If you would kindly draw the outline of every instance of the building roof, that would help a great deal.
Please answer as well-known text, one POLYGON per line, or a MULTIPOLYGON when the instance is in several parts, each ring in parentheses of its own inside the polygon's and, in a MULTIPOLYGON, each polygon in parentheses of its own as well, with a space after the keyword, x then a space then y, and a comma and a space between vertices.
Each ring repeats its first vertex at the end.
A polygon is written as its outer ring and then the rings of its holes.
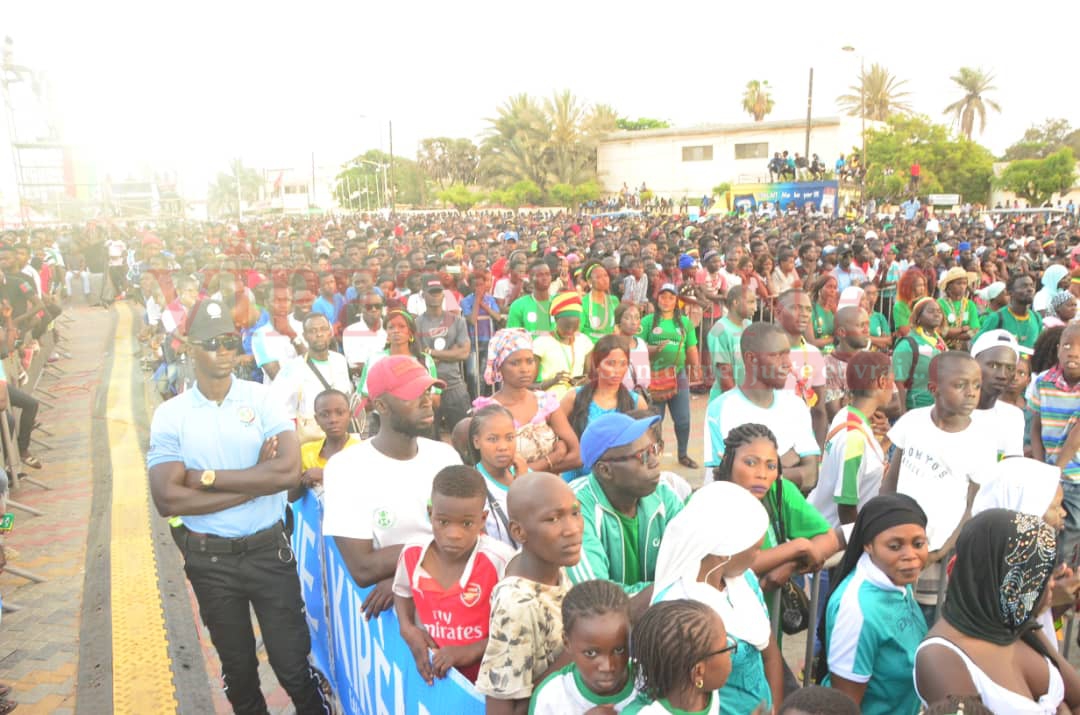
MULTIPOLYGON (((806 119, 798 119, 722 124, 705 124, 683 127, 631 131, 627 130, 615 131, 604 136, 600 143, 669 137, 688 137, 706 135, 729 134, 752 131, 756 132, 805 128, 806 119)), ((842 123, 843 117, 814 117, 811 121, 811 127, 837 126, 842 123)))

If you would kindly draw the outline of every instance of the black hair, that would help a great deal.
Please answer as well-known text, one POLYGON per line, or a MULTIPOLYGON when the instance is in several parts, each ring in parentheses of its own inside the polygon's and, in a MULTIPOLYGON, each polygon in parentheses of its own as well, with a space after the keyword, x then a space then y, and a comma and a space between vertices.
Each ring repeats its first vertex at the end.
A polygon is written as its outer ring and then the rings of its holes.
MULTIPOLYGON (((719 465, 713 469, 713 476, 715 481, 731 481, 736 450, 758 439, 768 439, 777 450, 778 444, 775 435, 767 426, 756 423, 745 423, 730 430, 724 440, 724 454, 719 465)), ((778 460, 778 473, 783 471, 778 460)))
POLYGON ((753 322, 741 333, 739 349, 741 354, 764 352, 764 344, 767 338, 779 335, 786 338, 786 334, 781 326, 775 323, 761 322, 753 322))
POLYGON ((345 401, 346 405, 350 405, 350 397, 342 391, 333 388, 329 388, 322 391, 316 395, 313 405, 316 404, 323 399, 334 396, 339 396, 345 401))
MULTIPOLYGON (((388 325, 391 319, 395 317, 400 317, 404 319, 412 335, 412 339, 409 343, 409 349, 411 354, 422 365, 427 367, 427 363, 418 339, 418 331, 414 317, 406 311, 401 309, 397 309, 388 311, 383 320, 384 329, 388 325)), ((389 337, 385 345, 385 349, 390 350, 389 337)))
POLYGON ((1037 339, 1034 345, 1030 363, 1032 375, 1045 371, 1057 365, 1058 359, 1058 351, 1062 335, 1065 329, 1064 325, 1045 328, 1037 339))
POLYGON ((561 606, 563 630, 568 636, 579 618, 602 615, 613 612, 623 613, 629 623, 630 613, 629 598, 620 586, 609 580, 599 579, 581 582, 575 585, 566 593, 561 606))
POLYGON ((302 327, 306 330, 308 321, 314 319, 318 319, 320 318, 325 320, 332 326, 330 319, 325 314, 315 311, 311 311, 305 314, 301 322, 302 327))
POLYGON ((975 359, 967 352, 959 350, 950 350, 933 356, 928 369, 929 382, 937 384, 943 370, 963 362, 977 365, 975 359))
MULTIPOLYGON (((596 343, 589 357, 589 381, 577 389, 569 418, 570 424, 580 439, 588 423, 589 409, 598 384, 599 374, 599 363, 615 350, 622 350, 629 361, 630 353, 630 342, 628 338, 611 334, 602 336, 596 343)), ((618 412, 625 413, 635 409, 637 402, 635 397, 620 381, 616 394, 616 408, 618 412)))
POLYGON ((1034 283, 1035 281, 1034 277, 1030 273, 1024 272, 1017 272, 1008 276, 1006 283, 1006 290, 1011 293, 1017 281, 1026 278, 1031 279, 1034 283))
POLYGON ((834 688, 812 685, 795 690, 790 696, 786 697, 777 715, 783 715, 797 711, 809 715, 859 715, 860 709, 851 698, 841 691, 834 688))
POLYGON ((639 319, 640 317, 640 308, 638 304, 624 300, 617 305, 614 315, 614 319, 616 324, 620 323, 623 316, 629 309, 635 309, 639 311, 639 319))
POLYGON ((462 465, 453 465, 444 468, 436 474, 432 483, 432 497, 438 495, 455 498, 475 498, 486 499, 487 493, 486 483, 481 473, 474 468, 462 465))
POLYGON ((474 441, 480 436, 480 432, 486 423, 487 419, 496 415, 502 415, 508 417, 513 424, 513 415, 507 408, 497 403, 493 403, 476 410, 472 415, 469 423, 467 451, 474 464, 480 464, 481 460, 480 451, 474 445, 474 441))
POLYGON ((980 715, 993 715, 993 711, 988 708, 982 701, 981 696, 975 695, 958 696, 954 695, 947 695, 942 699, 929 705, 923 712, 927 715, 980 715))
POLYGON ((631 645, 637 688, 651 700, 658 700, 693 688, 691 670, 708 655, 713 641, 712 622, 716 612, 704 602, 686 599, 678 599, 658 603, 648 608, 634 627, 631 645))

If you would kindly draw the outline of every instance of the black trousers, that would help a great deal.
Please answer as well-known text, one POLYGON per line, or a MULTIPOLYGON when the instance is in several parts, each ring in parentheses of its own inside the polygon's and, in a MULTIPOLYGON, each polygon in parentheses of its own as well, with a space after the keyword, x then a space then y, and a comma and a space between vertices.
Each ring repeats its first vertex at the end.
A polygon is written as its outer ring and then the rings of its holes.
POLYGON ((321 678, 308 661, 311 644, 294 556, 282 528, 278 524, 279 539, 243 553, 213 553, 213 547, 232 540, 195 536, 182 527, 173 529, 173 534, 184 556, 186 574, 197 597, 201 617, 208 630, 221 662, 226 695, 235 712, 241 715, 265 715, 268 711, 260 685, 254 633, 249 609, 254 609, 270 664, 277 678, 292 700, 299 715, 329 715, 330 707, 321 690, 321 678))
MULTIPOLYGON (((28 454, 30 442, 40 403, 28 393, 9 385, 8 390, 10 406, 20 409, 20 416, 16 439, 20 455, 28 454)), ((8 414, 10 427, 14 427, 14 419, 9 409, 8 414)))

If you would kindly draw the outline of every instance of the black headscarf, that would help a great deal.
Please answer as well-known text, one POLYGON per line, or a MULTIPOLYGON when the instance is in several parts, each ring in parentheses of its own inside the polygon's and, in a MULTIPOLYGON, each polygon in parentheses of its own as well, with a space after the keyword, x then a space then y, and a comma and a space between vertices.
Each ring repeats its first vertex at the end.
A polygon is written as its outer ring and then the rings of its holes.
POLYGON ((916 524, 925 528, 927 524, 927 518, 923 510, 913 498, 904 494, 886 494, 877 496, 868 501, 859 511, 843 557, 834 577, 830 575, 830 583, 834 584, 834 589, 854 570, 859 560, 865 551, 865 546, 873 541, 875 537, 884 531, 893 527, 906 524, 916 524))
MULTIPOLYGON (((859 511, 843 557, 835 573, 830 575, 830 593, 825 596, 827 604, 828 599, 854 569, 865 551, 865 546, 873 541, 875 537, 884 531, 899 525, 916 524, 925 528, 928 520, 923 510, 912 497, 902 494, 886 494, 877 496, 868 501, 859 511)), ((822 646, 822 652, 818 658, 815 676, 820 684, 828 673, 827 658, 826 624, 828 609, 818 625, 818 639, 822 646)))
MULTIPOLYGON (((1037 516, 1001 509, 991 509, 977 515, 964 526, 956 545, 956 559, 949 581, 943 615, 948 622, 965 635, 999 645, 1009 645, 1038 627, 1036 610, 1048 585, 1055 563, 1056 538, 1053 529, 1037 516)), ((1023 638, 1030 645, 1033 641, 1023 638)))

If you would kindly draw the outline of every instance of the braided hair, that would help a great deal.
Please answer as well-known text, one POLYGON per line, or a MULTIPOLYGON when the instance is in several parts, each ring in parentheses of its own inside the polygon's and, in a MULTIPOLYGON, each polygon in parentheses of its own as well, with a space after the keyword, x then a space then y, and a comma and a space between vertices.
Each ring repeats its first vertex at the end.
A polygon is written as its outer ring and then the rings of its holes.
POLYGON ((581 582, 575 585, 566 593, 561 608, 564 634, 569 635, 580 618, 603 615, 614 612, 624 614, 629 624, 629 598, 620 586, 609 580, 598 579, 581 582))
POLYGON ((637 688, 651 700, 658 700, 693 688, 691 672, 696 664, 700 662, 708 655, 713 641, 712 622, 716 612, 704 602, 686 599, 659 602, 647 609, 634 627, 631 649, 635 670, 637 688))
POLYGON ((474 465, 481 463, 481 455, 479 449, 475 447, 475 442, 480 437, 481 431, 490 417, 501 415, 509 418, 512 425, 514 421, 512 413, 505 407, 497 403, 493 403, 476 410, 470 418, 468 429, 468 441, 467 446, 468 454, 474 465))
MULTIPOLYGON (((736 450, 758 439, 768 439, 777 450, 778 448, 777 440, 773 432, 765 425, 754 423, 746 423, 731 429, 724 439, 724 454, 719 465, 713 469, 713 478, 717 481, 731 481, 736 450)), ((782 477, 782 468, 778 460, 778 473, 782 477)))
MULTIPOLYGON (((588 362, 589 381, 577 390, 569 417, 569 423, 580 439, 588 423, 589 409, 599 381, 599 366, 614 350, 622 350, 629 362, 630 350, 630 338, 611 334, 600 337, 590 354, 588 362)), ((636 397, 620 382, 616 395, 616 411, 626 414, 636 408, 636 397)))

